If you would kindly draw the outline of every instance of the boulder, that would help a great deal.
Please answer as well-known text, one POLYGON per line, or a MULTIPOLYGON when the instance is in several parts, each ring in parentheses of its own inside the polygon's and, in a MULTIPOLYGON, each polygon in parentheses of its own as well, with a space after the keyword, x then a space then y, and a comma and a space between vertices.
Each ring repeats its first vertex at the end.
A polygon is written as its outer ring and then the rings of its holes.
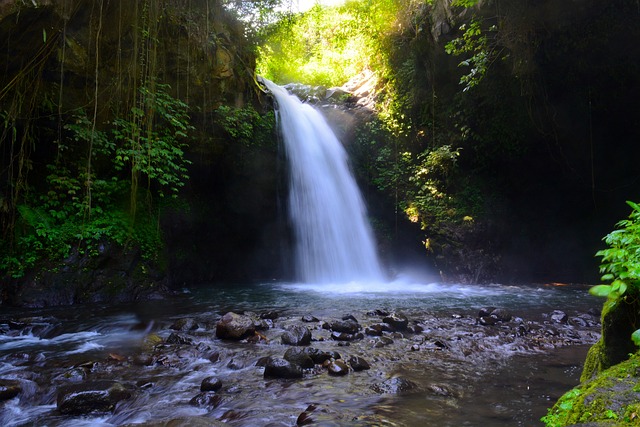
POLYGON ((383 322, 389 325, 397 331, 401 331, 406 329, 408 325, 408 318, 404 315, 400 313, 395 313, 395 312, 383 318, 383 322))
POLYGON ((253 319, 248 316, 237 314, 233 312, 229 312, 224 315, 216 325, 216 336, 221 339, 240 340, 249 337, 255 333, 255 325, 253 319))
POLYGON ((313 368, 315 364, 314 361, 306 350, 298 347, 292 347, 286 351, 284 355, 284 359, 294 364, 299 366, 304 369, 313 368))
POLYGON ((287 328, 281 337, 281 339, 284 344, 296 346, 302 346, 309 345, 311 341, 311 333, 309 329, 303 326, 298 325, 288 326, 287 328))
POLYGON ((336 320, 332 321, 329 325, 331 330, 337 332, 351 334, 355 334, 360 330, 360 326, 356 320, 352 318, 348 318, 344 320, 336 320))
POLYGON ((303 373, 301 367, 282 358, 274 357, 268 357, 265 362, 264 371, 264 378, 274 378, 289 379, 302 378, 303 373))
POLYGON ((94 413, 99 413, 112 412, 115 408, 117 403, 131 397, 131 392, 125 388, 122 384, 114 381, 96 381, 59 387, 57 397, 57 407, 59 412, 65 415, 80 415, 94 413))

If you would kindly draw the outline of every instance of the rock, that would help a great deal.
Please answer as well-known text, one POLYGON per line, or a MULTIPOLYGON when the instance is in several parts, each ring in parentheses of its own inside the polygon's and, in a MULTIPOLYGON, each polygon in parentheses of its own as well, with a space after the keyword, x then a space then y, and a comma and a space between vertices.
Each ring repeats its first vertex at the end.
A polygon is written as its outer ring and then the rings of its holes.
POLYGON ((218 395, 213 392, 202 392, 197 395, 190 400, 189 404, 194 406, 201 407, 215 408, 219 406, 222 402, 222 397, 218 395))
POLYGON ((478 315, 479 318, 490 316, 493 311, 496 310, 496 307, 486 307, 480 309, 478 315))
POLYGON ((296 346, 302 346, 309 345, 311 341, 311 333, 309 329, 303 326, 298 325, 294 325, 288 327, 285 331, 281 337, 281 339, 284 344, 296 346))
POLYGON ((352 318, 349 318, 345 320, 335 320, 330 323, 330 328, 332 331, 350 334, 355 334, 360 330, 360 326, 356 320, 352 318))
POLYGON ((508 322, 512 319, 512 315, 509 311, 505 309, 497 308, 491 312, 490 316, 495 317, 498 321, 503 322, 508 322))
POLYGON ((227 363, 226 367, 232 370, 240 370, 244 368, 245 366, 243 361, 238 361, 237 359, 233 358, 227 363))
POLYGON ((323 364, 327 360, 331 359, 332 357, 336 359, 340 358, 340 355, 337 353, 332 354, 332 353, 327 352, 314 348, 305 348, 304 350, 309 356, 315 364, 323 364))
POLYGON ((216 336, 221 339, 240 340, 246 338, 255 333, 255 325, 253 320, 251 317, 230 312, 224 315, 216 325, 216 336))
POLYGON ((192 345, 194 344, 192 339, 176 333, 171 333, 169 337, 165 340, 167 344, 188 345, 192 345))
POLYGON ((311 315, 304 315, 301 320, 306 323, 314 323, 319 321, 320 320, 311 315))
POLYGON ((113 381, 97 381, 60 387, 58 391, 57 400, 57 407, 59 412, 65 415, 80 415, 94 413, 112 412, 119 401, 131 398, 131 393, 120 383, 113 381))
POLYGON ((19 381, 15 380, 4 379, 0 379, 0 401, 5 401, 11 399, 15 397, 22 392, 22 387, 19 381))
POLYGON ((382 332, 382 328, 380 324, 376 324, 365 328, 365 334, 371 336, 381 336, 383 331, 382 332))
POLYGON ((360 333, 355 334, 351 334, 342 332, 332 332, 331 334, 331 338, 337 341, 345 342, 348 341, 353 341, 359 339, 363 339, 364 335, 360 333))
POLYGON ((378 309, 371 311, 367 312, 368 317, 369 316, 376 317, 384 317, 389 316, 390 312, 386 310, 382 309, 378 309))
POLYGON ((265 362, 264 378, 276 378, 289 379, 302 378, 302 368, 282 358, 274 357, 269 357, 265 362))
POLYGON ((369 370, 370 368, 370 364, 364 359, 358 356, 351 356, 348 361, 352 369, 357 372, 360 371, 365 370, 369 370))
POLYGON ((394 330, 401 331, 406 329, 408 325, 408 320, 406 316, 400 313, 395 313, 395 312, 383 318, 383 322, 391 326, 394 330))
POLYGON ((311 358, 306 349, 302 349, 297 347, 294 347, 287 350, 284 355, 284 359, 294 364, 299 366, 304 369, 313 368, 315 364, 313 359, 311 358))
POLYGON ((407 328, 407 332, 414 334, 419 334, 423 332, 424 332, 424 328, 422 326, 415 324, 417 325, 409 325, 407 328))
POLYGON ((427 386, 427 390, 431 392, 434 395, 446 397, 455 397, 456 393, 452 391, 448 385, 442 384, 429 384, 431 385, 427 386))
POLYGON ((314 421, 307 412, 302 412, 298 417, 296 421, 296 426, 300 426, 309 425, 314 423, 314 421))
POLYGON ((85 380, 88 374, 88 370, 82 367, 74 367, 64 372, 56 377, 56 380, 60 380, 72 382, 79 382, 85 380))
POLYGON ((222 387, 222 383, 220 379, 210 376, 212 377, 207 377, 203 380, 199 389, 203 392, 214 392, 219 391, 222 387))
POLYGON ((138 354, 133 357, 132 363, 137 366, 151 366, 153 363, 153 358, 150 354, 144 353, 142 354, 138 354))
POLYGON ((478 323, 484 326, 490 326, 495 325, 498 321, 495 317, 489 316, 483 316, 478 319, 478 323))
POLYGON ((345 321, 350 320, 355 321, 353 322, 358 323, 358 320, 352 314, 349 314, 342 316, 341 320, 345 321))
POLYGON ((374 391, 381 394, 399 394, 408 392, 416 389, 417 385, 411 381, 400 377, 394 377, 377 384, 375 384, 370 388, 374 391))
POLYGON ((335 360, 330 363, 327 367, 328 371, 329 374, 335 376, 342 376, 347 375, 349 371, 349 367, 348 366, 344 361, 340 360, 335 360))
POLYGON ((395 330, 392 326, 386 323, 376 323, 378 324, 373 324, 366 328, 365 327, 365 332, 367 335, 374 336, 381 336, 383 332, 394 332, 395 330))
POLYGON ((273 320, 277 319, 279 317, 279 313, 275 311, 271 310, 260 314, 260 318, 262 319, 273 320))
POLYGON ((177 331, 186 332, 198 329, 199 325, 193 318, 183 318, 175 321, 169 328, 177 331))
POLYGON ((568 319, 568 317, 566 313, 562 311, 558 310, 554 310, 551 314, 550 317, 553 322, 558 323, 566 323, 568 319))

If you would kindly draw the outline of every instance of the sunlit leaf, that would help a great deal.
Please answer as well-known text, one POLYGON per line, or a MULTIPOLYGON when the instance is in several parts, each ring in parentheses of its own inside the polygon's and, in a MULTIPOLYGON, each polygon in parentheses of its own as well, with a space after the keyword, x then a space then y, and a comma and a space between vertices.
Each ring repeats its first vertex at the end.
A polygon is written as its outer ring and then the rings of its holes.
POLYGON ((589 293, 595 296, 604 297, 608 297, 612 290, 612 287, 609 285, 598 285, 594 286, 589 289, 589 293))

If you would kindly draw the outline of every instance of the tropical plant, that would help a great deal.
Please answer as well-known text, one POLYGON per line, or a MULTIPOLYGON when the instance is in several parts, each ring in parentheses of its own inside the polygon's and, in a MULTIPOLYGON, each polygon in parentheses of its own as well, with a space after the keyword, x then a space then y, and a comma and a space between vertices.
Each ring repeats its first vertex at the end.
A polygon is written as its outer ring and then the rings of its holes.
MULTIPOLYGON (((605 236, 604 240, 609 247, 597 252, 596 256, 601 257, 600 273, 602 273, 602 281, 607 283, 594 286, 590 289, 590 293, 594 295, 608 298, 611 302, 621 302, 628 298, 635 299, 640 295, 640 205, 627 200, 628 205, 632 208, 632 212, 627 219, 621 221, 616 224, 617 229, 605 236)), ((631 338, 636 345, 640 346, 640 328, 633 333, 631 338)))

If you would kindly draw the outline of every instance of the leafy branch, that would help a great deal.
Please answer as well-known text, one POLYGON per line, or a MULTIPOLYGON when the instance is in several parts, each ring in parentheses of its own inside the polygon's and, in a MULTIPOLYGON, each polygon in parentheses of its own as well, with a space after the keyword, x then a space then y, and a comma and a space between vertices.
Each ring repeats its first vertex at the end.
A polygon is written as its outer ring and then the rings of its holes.
MULTIPOLYGON (((596 256, 602 257, 599 273, 603 274, 602 281, 610 283, 593 286, 589 292, 594 295, 607 298, 612 301, 621 301, 627 296, 640 294, 640 205, 627 200, 627 204, 633 209, 630 216, 616 224, 617 229, 605 236, 604 240, 609 247, 597 252, 596 256)), ((640 346, 640 328, 632 333, 632 339, 636 345, 640 346)))

